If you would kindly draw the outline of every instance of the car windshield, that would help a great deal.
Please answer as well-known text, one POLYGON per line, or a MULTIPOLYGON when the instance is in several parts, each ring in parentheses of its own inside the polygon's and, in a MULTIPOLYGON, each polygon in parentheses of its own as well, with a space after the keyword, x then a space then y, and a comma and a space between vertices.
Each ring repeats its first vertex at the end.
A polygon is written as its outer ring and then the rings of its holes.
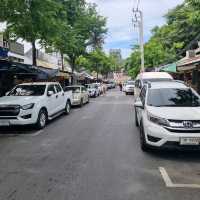
POLYGON ((68 87, 64 90, 67 91, 72 91, 72 93, 80 93, 80 87, 68 87))
POLYGON ((162 107, 195 107, 200 106, 200 100, 199 96, 190 89, 186 88, 187 89, 183 89, 169 88, 165 89, 161 88, 163 89, 153 89, 149 90, 147 101, 147 103, 149 106, 162 107))
POLYGON ((45 90, 46 86, 47 85, 21 85, 16 87, 7 95, 10 96, 40 96, 44 95, 45 90))
POLYGON ((134 81, 130 81, 126 84, 129 85, 133 85, 134 87, 135 83, 134 81))
POLYGON ((90 89, 94 89, 95 87, 95 85, 88 85, 87 88, 90 89))

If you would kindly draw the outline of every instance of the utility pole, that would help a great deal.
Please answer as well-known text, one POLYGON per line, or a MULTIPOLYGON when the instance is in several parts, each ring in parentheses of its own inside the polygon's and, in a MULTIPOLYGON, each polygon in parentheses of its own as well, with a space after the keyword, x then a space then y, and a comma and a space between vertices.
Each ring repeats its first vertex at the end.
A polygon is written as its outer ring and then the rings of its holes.
POLYGON ((140 44, 141 60, 141 72, 144 72, 145 71, 144 66, 144 38, 143 23, 143 15, 142 11, 137 8, 136 11, 134 8, 133 11, 134 18, 133 19, 134 27, 138 27, 139 29, 139 38, 140 44))

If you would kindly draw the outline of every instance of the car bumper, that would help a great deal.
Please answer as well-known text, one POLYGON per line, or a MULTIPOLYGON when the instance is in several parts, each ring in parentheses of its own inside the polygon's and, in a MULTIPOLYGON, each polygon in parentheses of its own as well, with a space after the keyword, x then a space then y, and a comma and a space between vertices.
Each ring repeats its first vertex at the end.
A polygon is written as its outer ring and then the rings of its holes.
POLYGON ((73 98, 72 103, 73 106, 80 105, 81 101, 80 99, 74 99, 73 98))
POLYGON ((37 117, 38 117, 37 113, 30 111, 32 110, 29 110, 25 111, 20 111, 20 114, 17 116, 0 116, 0 126, 6 126, 23 125, 28 125, 35 124, 37 121, 37 117))
POLYGON ((171 132, 164 128, 148 121, 146 127, 144 128, 145 132, 145 136, 147 144, 154 147, 169 148, 178 148, 182 149, 192 147, 196 149, 200 149, 200 145, 181 145, 180 142, 181 138, 198 138, 200 141, 200 132, 198 133, 177 133, 171 132))

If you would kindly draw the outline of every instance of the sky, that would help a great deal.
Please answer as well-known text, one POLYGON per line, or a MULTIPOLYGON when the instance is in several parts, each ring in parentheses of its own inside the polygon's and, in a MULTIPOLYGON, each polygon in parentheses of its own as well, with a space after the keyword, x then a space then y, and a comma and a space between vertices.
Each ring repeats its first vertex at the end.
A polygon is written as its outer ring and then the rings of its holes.
MULTIPOLYGON (((120 48, 122 51, 122 55, 125 59, 131 52, 131 47, 133 44, 137 44, 138 40, 138 31, 134 29, 132 22, 132 9, 137 6, 137 0, 86 0, 89 2, 98 4, 98 8, 99 13, 107 18, 107 26, 109 31, 105 41, 105 49, 108 53, 110 48, 120 48)), ((183 2, 183 0, 140 0, 139 8, 143 11, 144 19, 144 40, 147 41, 150 37, 152 28, 158 25, 159 26, 164 25, 165 21, 164 15, 166 14, 168 10, 173 8, 177 5, 183 2)))
MULTIPOLYGON (((123 58, 125 58, 129 56, 131 52, 131 48, 133 45, 138 43, 138 31, 134 29, 132 22, 132 17, 133 15, 132 10, 136 5, 138 0, 87 0, 88 2, 95 3, 98 5, 97 9, 99 13, 107 18, 108 35, 107 33, 104 47, 107 54, 111 48, 117 48, 121 49, 123 58)), ((139 8, 143 11, 144 19, 144 39, 146 43, 150 37, 152 28, 156 26, 160 26, 164 24, 165 20, 164 16, 168 10, 173 8, 177 5, 183 2, 185 0, 140 0, 139 8)), ((30 44, 25 42, 25 51, 31 48, 30 44)), ((5 25, 0 24, 0 31, 5 25)))

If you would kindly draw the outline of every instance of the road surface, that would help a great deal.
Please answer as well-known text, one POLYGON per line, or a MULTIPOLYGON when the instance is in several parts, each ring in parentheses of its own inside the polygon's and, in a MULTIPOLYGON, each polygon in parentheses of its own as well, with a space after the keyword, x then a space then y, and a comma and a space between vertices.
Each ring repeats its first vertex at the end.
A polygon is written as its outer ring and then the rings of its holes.
POLYGON ((30 128, 0 129, 1 134, 0 139, 0 200, 159 200, 186 199, 199 200, 200 194, 200 153, 156 152, 144 153, 140 150, 139 141, 139 133, 134 124, 133 97, 124 95, 117 90, 112 90, 104 98, 103 96, 96 99, 91 99, 91 103, 81 108, 75 108, 69 116, 62 116, 52 122, 42 131, 31 130, 30 128))

